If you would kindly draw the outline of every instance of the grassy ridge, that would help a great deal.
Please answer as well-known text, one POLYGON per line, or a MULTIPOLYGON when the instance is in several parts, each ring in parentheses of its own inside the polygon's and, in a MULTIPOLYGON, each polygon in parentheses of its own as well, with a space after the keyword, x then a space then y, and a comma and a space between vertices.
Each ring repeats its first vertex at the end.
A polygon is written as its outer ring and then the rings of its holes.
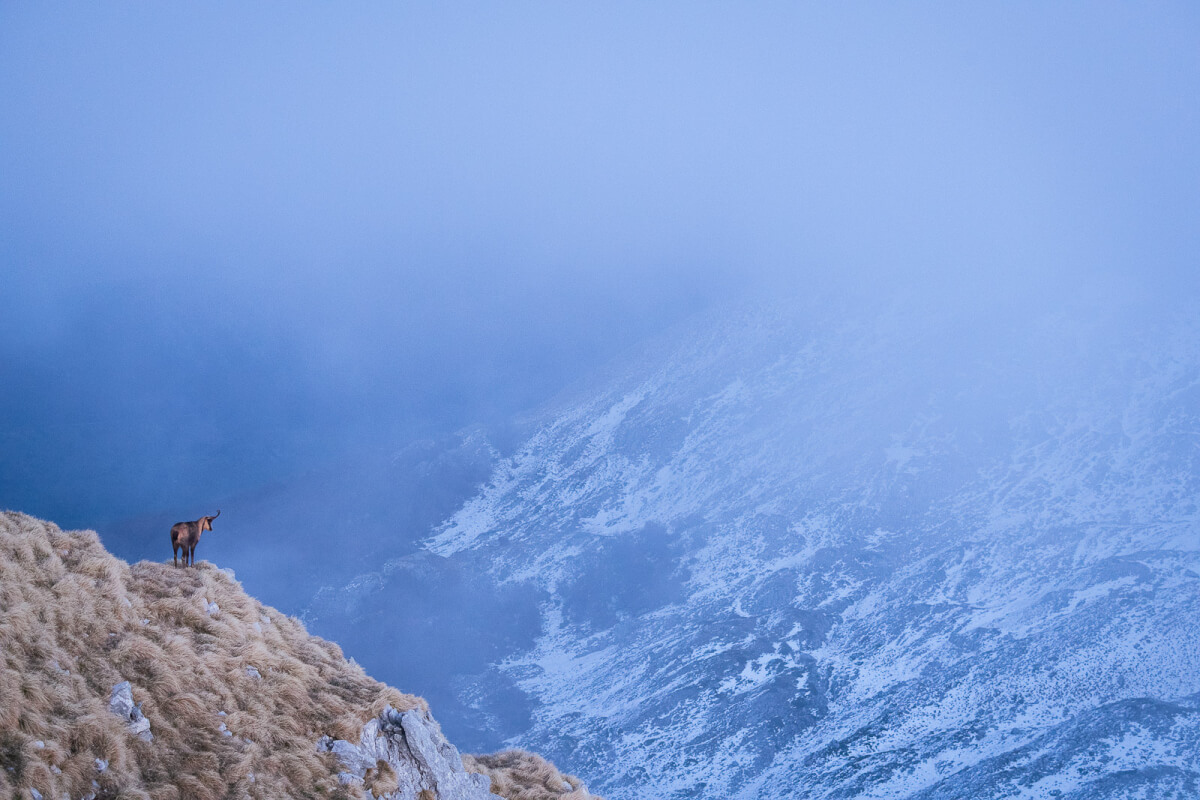
MULTIPOLYGON (((313 744, 323 735, 355 742, 363 724, 387 706, 429 714, 426 702, 371 679, 334 644, 308 634, 300 622, 256 601, 228 574, 203 561, 188 570, 157 563, 127 564, 106 552, 93 531, 68 532, 24 514, 0 513, 0 797, 80 798, 92 794, 102 797, 215 800, 222 798, 350 798, 387 795, 387 781, 345 786, 336 779, 339 768, 332 753, 319 753, 313 744), (133 698, 152 725, 150 742, 131 734, 124 720, 109 710, 110 692, 119 681, 131 681, 133 698)), ((531 754, 512 753, 463 758, 468 769, 493 776, 493 791, 512 799, 592 798, 578 782, 531 754)))

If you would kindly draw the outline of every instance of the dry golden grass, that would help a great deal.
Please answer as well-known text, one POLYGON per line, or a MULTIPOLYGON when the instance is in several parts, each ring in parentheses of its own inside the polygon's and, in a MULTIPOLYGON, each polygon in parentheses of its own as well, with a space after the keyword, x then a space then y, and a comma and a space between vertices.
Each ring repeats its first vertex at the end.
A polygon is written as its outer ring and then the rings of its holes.
POLYGON ((308 635, 300 623, 256 602, 227 574, 204 562, 188 569, 143 562, 131 567, 106 553, 93 532, 67 532, 22 514, 0 513, 0 787, 0 796, 26 796, 35 788, 46 798, 79 797, 95 790, 100 797, 205 798, 350 797, 359 789, 340 786, 329 755, 316 753, 314 744, 322 735, 354 736, 378 704, 428 711, 424 701, 374 681, 345 659, 337 647, 308 635), (133 695, 152 724, 153 742, 140 741, 107 709, 112 687, 125 679, 132 683, 133 695), (221 609, 209 615, 210 601, 221 609), (100 771, 96 758, 108 764, 100 771))
POLYGON ((578 778, 560 773, 554 765, 535 754, 519 750, 511 750, 491 755, 463 756, 466 770, 487 775, 492 779, 491 791, 511 800, 600 800, 590 793, 578 778))
MULTIPOLYGON (((94 531, 65 532, 53 525, 18 513, 0 512, 0 798, 28 798, 33 788, 48 800, 96 793, 97 797, 154 800, 217 800, 221 798, 360 798, 394 791, 397 776, 384 764, 361 787, 340 785, 333 754, 316 752, 315 742, 324 735, 356 742, 362 725, 388 706, 430 714, 426 701, 372 680, 334 644, 309 635, 301 623, 255 601, 228 574, 203 561, 188 569, 145 561, 131 566, 105 552, 94 531), (112 686, 130 680, 134 696, 152 725, 153 741, 141 741, 108 708, 112 686)), ((594 796, 538 756, 515 752, 463 758, 468 769, 493 776, 493 792, 512 800, 586 800, 594 796)))

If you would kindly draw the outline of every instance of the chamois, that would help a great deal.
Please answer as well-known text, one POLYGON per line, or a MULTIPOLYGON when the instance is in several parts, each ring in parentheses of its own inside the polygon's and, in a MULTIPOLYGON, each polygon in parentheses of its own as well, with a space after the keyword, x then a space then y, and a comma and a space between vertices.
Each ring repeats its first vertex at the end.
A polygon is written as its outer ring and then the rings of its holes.
POLYGON ((195 521, 177 523, 172 526, 170 534, 173 551, 173 561, 175 566, 179 566, 178 561, 179 550, 183 549, 183 566, 194 565, 194 552, 203 531, 212 531, 212 521, 221 513, 219 509, 217 514, 212 516, 205 516, 195 521))

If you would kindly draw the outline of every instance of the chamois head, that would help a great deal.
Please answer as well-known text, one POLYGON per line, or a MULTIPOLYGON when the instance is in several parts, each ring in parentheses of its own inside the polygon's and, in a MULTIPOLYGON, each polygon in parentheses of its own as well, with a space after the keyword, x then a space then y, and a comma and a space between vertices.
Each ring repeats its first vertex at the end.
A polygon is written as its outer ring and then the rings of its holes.
POLYGON ((216 519, 220 515, 221 511, 219 509, 216 514, 211 516, 206 516, 201 518, 201 531, 212 531, 212 521, 216 519))

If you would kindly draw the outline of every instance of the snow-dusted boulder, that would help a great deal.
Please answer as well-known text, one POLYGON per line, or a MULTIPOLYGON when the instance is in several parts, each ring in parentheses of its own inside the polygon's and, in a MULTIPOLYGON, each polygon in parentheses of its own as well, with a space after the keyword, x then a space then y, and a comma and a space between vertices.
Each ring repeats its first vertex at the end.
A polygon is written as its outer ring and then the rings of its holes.
POLYGON ((344 770, 338 777, 344 783, 363 781, 383 792, 374 796, 385 800, 419 800, 422 791, 430 792, 440 800, 495 800, 490 791, 490 779, 483 775, 466 772, 458 750, 447 741, 433 721, 418 710, 400 712, 389 706, 379 716, 364 724, 358 745, 344 740, 323 737, 317 744, 318 749, 336 754, 344 770))

